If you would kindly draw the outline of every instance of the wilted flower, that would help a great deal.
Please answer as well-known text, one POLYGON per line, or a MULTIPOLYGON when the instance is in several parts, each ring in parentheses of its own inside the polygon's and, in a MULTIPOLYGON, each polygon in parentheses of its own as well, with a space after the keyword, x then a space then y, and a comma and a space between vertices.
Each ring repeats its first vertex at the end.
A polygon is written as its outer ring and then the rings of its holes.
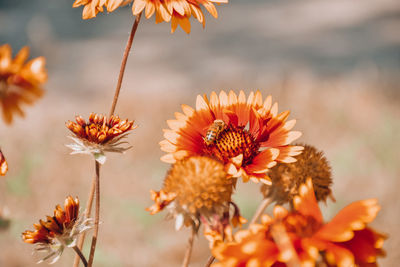
POLYGON ((22 104, 32 104, 42 96, 44 92, 41 86, 47 79, 47 73, 45 69, 45 60, 42 56, 26 62, 29 54, 29 47, 23 47, 13 60, 11 47, 7 44, 4 45, 0 46, 0 105, 2 108, 4 121, 8 124, 12 123, 14 114, 17 114, 22 117, 25 115, 21 107, 22 104))
POLYGON ((115 152, 122 153, 131 148, 131 146, 126 147, 121 146, 128 143, 122 140, 129 134, 128 132, 136 128, 138 126, 133 126, 134 121, 122 120, 117 116, 112 115, 109 119, 105 116, 93 113, 90 113, 89 120, 87 123, 81 116, 76 116, 76 123, 69 120, 66 124, 67 128, 71 130, 75 135, 69 137, 76 142, 67 146, 73 150, 72 154, 80 153, 87 154, 93 154, 95 158, 99 163, 104 164, 106 158, 103 152, 115 152))
POLYGON ((251 92, 247 99, 242 90, 238 96, 232 91, 227 94, 221 90, 219 97, 214 91, 211 95, 210 100, 199 95, 196 102, 196 110, 186 105, 182 105, 183 113, 175 113, 176 120, 167 120, 170 129, 163 130, 165 139, 160 142, 161 149, 169 153, 161 158, 165 162, 172 163, 191 155, 207 155, 215 157, 224 163, 229 174, 235 177, 241 176, 246 183, 250 179, 256 182, 260 180, 268 184, 269 180, 266 172, 278 162, 290 163, 297 160, 292 157, 301 153, 303 147, 288 145, 302 135, 299 131, 291 131, 295 124, 295 120, 287 121, 289 110, 278 114, 278 103, 272 104, 271 96, 267 97, 264 102, 259 91, 255 93, 251 92))
POLYGON ((35 250, 39 252, 43 252, 47 254, 40 262, 48 260, 52 263, 56 262, 60 257, 65 247, 75 247, 77 238, 80 234, 92 228, 93 226, 93 220, 79 215, 79 200, 76 198, 74 199, 70 196, 65 199, 63 210, 60 205, 57 205, 53 217, 47 216, 47 221, 40 220, 38 224, 34 224, 35 231, 30 231, 28 230, 21 234, 24 242, 37 245, 36 246, 35 250))
POLYGON ((234 215, 232 219, 234 224, 238 224, 243 221, 235 205, 231 203, 231 196, 235 180, 233 179, 228 179, 223 164, 213 159, 206 157, 194 156, 179 161, 174 164, 169 171, 164 181, 163 187, 159 192, 151 191, 151 197, 156 203, 146 210, 154 214, 166 208, 167 208, 171 216, 176 219, 176 230, 180 229, 183 225, 188 226, 193 226, 196 230, 202 221, 208 228, 222 233, 229 224, 230 216, 230 207, 232 204, 235 209, 234 215))
POLYGON ((8 165, 6 160, 0 148, 0 176, 5 176, 6 172, 7 174, 8 169, 8 165))
POLYGON ((332 181, 331 168, 328 161, 324 156, 322 151, 318 151, 315 147, 309 145, 297 144, 305 147, 300 155, 296 157, 297 161, 292 163, 282 164, 284 163, 279 163, 268 171, 268 176, 271 178, 272 184, 268 185, 263 184, 261 187, 261 191, 266 198, 269 198, 278 204, 291 203, 293 199, 298 193, 299 187, 306 182, 307 178, 311 178, 317 201, 326 201, 327 197, 329 197, 334 200, 331 189, 332 181))
POLYGON ((216 267, 223 266, 279 266, 296 258, 305 266, 313 266, 317 262, 323 262, 329 266, 375 266, 377 257, 385 255, 382 248, 385 235, 376 232, 367 226, 376 216, 380 208, 376 199, 371 199, 354 202, 343 209, 328 223, 323 222, 322 215, 317 203, 312 185, 311 178, 299 188, 299 196, 294 197, 294 211, 290 212, 281 206, 274 206, 274 219, 264 215, 261 225, 255 224, 251 226, 249 230, 238 231, 235 235, 235 242, 223 243, 219 242, 213 250, 213 254, 220 262, 212 265, 216 267), (283 226, 282 230, 289 238, 291 245, 284 249, 278 245, 277 236, 272 232, 278 227, 283 226))
POLYGON ((156 18, 156 23, 171 21, 171 32, 173 33, 179 24, 185 32, 190 33, 191 26, 189 20, 192 16, 205 26, 205 19, 204 14, 201 8, 201 4, 213 17, 218 18, 218 13, 213 3, 228 3, 228 0, 76 0, 73 5, 73 7, 77 7, 84 5, 83 13, 82 15, 83 19, 95 18, 98 12, 103 12, 104 7, 106 7, 108 12, 111 12, 120 7, 133 2, 132 9, 133 15, 139 15, 144 9, 146 18, 150 18, 154 13, 156 18))

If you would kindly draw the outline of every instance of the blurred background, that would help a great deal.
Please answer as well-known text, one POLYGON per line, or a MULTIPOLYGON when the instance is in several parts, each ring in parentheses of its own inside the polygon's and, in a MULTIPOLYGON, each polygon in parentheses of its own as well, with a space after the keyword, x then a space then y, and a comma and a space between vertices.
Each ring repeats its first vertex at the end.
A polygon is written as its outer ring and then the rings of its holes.
MULTIPOLYGON (((338 202, 321 205, 327 220, 352 201, 369 198, 378 198, 382 208, 372 226, 390 235, 384 246, 388 257, 379 260, 380 266, 397 266, 400 259, 399 219, 400 155, 400 6, 397 0, 332 1, 324 0, 233 0, 228 4, 217 7, 220 17, 216 20, 207 13, 205 30, 197 21, 191 20, 192 31, 189 36, 179 28, 175 34, 170 34, 170 23, 155 25, 153 16, 150 20, 141 20, 129 60, 116 113, 123 118, 134 119, 139 126, 129 137, 129 142, 135 147, 124 155, 110 155, 101 172, 101 225, 94 266, 180 266, 189 234, 187 228, 175 233, 173 221, 165 220, 165 212, 151 217, 144 209, 152 204, 149 195, 149 189, 159 190, 168 166, 158 159, 163 155, 157 143, 163 139, 162 130, 183 102, 194 107, 196 95, 222 90, 249 91, 259 89, 265 97, 270 94, 279 103, 280 111, 291 109, 291 118, 297 118, 296 130, 304 132, 299 141, 311 144, 324 151, 332 166, 334 178, 333 192, 338 202)), ((21 241, 21 233, 46 215, 52 215, 55 204, 62 203, 67 195, 79 196, 83 207, 86 202, 94 170, 93 158, 85 155, 70 155, 64 144, 70 143, 64 123, 79 114, 87 118, 90 112, 109 113, 123 51, 134 19, 128 6, 109 14, 99 14, 97 18, 85 21, 81 19, 82 8, 72 9, 73 0, 0 0, 0 44, 9 43, 15 52, 27 44, 31 49, 31 57, 46 56, 49 76, 45 96, 34 106, 26 108, 26 119, 17 118, 10 127, 0 120, 0 145, 8 161, 10 170, 5 178, 0 180, 0 206, 8 209, 11 222, 9 229, 0 231, 0 267, 34 266, 38 258, 31 255, 33 247, 21 241)), ((245 217, 250 218, 261 200, 258 184, 240 184, 234 197, 245 217)), ((200 234, 195 243, 191 266, 204 266, 209 254, 208 245, 200 234)), ((67 250, 55 266, 72 266, 74 251, 67 250)), ((83 252, 88 253, 89 244, 83 252)))

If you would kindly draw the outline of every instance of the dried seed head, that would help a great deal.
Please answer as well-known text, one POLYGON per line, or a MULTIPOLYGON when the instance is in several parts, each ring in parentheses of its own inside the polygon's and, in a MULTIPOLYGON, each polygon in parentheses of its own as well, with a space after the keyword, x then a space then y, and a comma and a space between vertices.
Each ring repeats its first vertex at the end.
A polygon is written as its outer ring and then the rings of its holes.
POLYGON ((298 190, 301 184, 305 183, 308 177, 311 177, 317 201, 326 201, 328 195, 334 201, 330 186, 332 185, 331 168, 326 158, 324 157, 323 152, 319 151, 314 147, 309 145, 304 145, 303 153, 296 157, 297 161, 289 164, 279 163, 274 167, 270 171, 268 174, 272 181, 272 185, 262 185, 261 190, 265 198, 271 198, 279 204, 292 203, 292 199, 298 194, 298 190))
POLYGON ((152 198, 156 203, 151 207, 148 210, 153 214, 167 207, 177 220, 177 228, 181 227, 183 223, 187 225, 193 224, 197 225, 200 218, 211 219, 214 217, 222 218, 223 214, 229 210, 229 203, 231 200, 231 196, 235 179, 229 179, 222 163, 211 158, 200 156, 193 156, 177 162, 170 169, 165 179, 163 189, 159 192, 152 192, 152 198))

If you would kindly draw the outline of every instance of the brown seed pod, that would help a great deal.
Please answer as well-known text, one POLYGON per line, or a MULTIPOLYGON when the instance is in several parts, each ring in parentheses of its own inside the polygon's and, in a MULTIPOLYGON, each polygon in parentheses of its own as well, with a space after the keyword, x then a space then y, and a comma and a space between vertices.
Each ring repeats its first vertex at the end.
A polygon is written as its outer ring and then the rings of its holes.
POLYGON ((270 171, 268 174, 272 181, 272 185, 262 185, 261 191, 265 198, 270 198, 278 204, 292 203, 293 197, 298 194, 298 190, 301 184, 305 183, 308 177, 311 177, 317 201, 326 201, 328 196, 334 201, 331 190, 332 181, 331 168, 322 151, 318 151, 315 147, 303 144, 296 144, 304 146, 303 153, 296 157, 297 161, 289 164, 279 163, 274 167, 270 171))

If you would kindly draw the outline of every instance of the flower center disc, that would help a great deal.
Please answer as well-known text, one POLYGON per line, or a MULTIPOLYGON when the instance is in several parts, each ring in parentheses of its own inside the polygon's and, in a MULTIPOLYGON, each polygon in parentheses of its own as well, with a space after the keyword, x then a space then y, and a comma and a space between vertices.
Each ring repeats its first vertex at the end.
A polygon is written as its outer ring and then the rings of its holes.
POLYGON ((241 127, 238 128, 234 127, 228 127, 220 133, 215 143, 215 148, 217 151, 216 155, 221 161, 228 162, 232 158, 237 156, 243 153, 243 161, 242 165, 247 165, 258 154, 259 144, 256 143, 251 135, 245 130, 241 127))

